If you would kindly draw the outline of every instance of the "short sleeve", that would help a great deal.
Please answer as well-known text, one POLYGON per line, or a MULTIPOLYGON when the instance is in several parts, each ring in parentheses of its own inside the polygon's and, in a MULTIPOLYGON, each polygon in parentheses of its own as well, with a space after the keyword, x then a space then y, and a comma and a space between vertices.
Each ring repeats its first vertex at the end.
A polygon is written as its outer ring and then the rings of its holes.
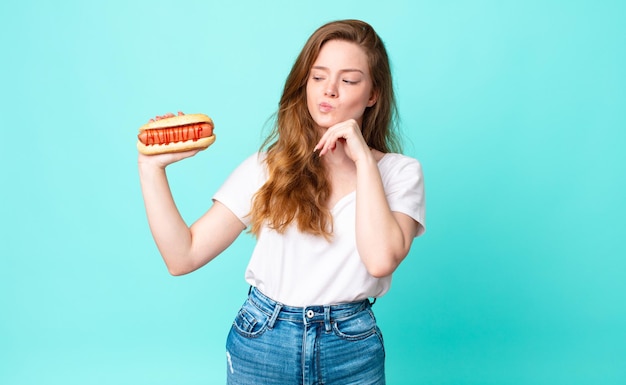
POLYGON ((267 174, 264 162, 264 155, 259 153, 255 153, 242 162, 229 176, 223 184, 213 196, 213 200, 218 201, 224 205, 231 211, 247 226, 251 223, 249 215, 252 201, 254 195, 265 182, 267 178, 267 174))
POLYGON ((425 231, 425 194, 422 168, 420 163, 416 159, 398 154, 388 154, 379 162, 379 167, 386 195, 391 211, 400 212, 409 216, 419 223, 419 227, 416 236, 422 235, 425 231))

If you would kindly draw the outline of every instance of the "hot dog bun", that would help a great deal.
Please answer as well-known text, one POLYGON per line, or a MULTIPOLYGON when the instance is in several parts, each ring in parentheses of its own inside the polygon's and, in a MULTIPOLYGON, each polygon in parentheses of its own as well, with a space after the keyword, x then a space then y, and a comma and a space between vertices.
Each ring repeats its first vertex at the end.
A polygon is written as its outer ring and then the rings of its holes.
POLYGON ((211 118, 204 114, 188 114, 152 121, 140 127, 137 144, 138 152, 148 155, 187 151, 197 149, 203 150, 209 147, 216 139, 213 133, 214 124, 211 118), (182 131, 175 128, 189 127, 182 131), (146 138, 152 139, 149 141, 145 142, 146 138))

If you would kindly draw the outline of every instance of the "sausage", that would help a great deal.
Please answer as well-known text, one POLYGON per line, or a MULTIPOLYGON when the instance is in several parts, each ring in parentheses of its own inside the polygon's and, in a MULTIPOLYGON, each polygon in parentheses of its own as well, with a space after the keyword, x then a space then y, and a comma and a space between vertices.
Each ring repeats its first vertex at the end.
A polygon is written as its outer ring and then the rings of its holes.
POLYGON ((211 137, 213 134, 212 126, 208 123, 202 122, 173 127, 150 129, 142 131, 137 135, 140 142, 146 145, 163 144, 168 144, 178 142, 182 142, 190 140, 196 141, 201 138, 211 137))

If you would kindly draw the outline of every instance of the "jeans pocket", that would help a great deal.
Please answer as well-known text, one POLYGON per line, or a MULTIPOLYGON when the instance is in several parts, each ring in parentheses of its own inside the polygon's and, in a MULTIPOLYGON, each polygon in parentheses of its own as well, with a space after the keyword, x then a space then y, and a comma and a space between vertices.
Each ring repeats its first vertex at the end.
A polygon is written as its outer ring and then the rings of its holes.
POLYGON ((346 340, 361 340, 378 333, 378 329, 375 318, 371 310, 367 309, 359 312, 349 317, 335 320, 333 324, 333 332, 339 337, 346 340))
POLYGON ((260 336, 266 330, 271 315, 267 314, 255 306, 252 302, 248 300, 244 304, 239 311, 233 323, 233 329, 243 336, 251 338, 260 336))

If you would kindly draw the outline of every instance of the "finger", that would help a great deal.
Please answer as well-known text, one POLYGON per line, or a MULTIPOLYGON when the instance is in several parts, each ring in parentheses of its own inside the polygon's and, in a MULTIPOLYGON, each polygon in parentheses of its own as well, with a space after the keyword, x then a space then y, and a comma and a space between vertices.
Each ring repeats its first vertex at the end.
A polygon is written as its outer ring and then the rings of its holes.
POLYGON ((313 152, 323 149, 324 145, 325 145, 326 141, 327 134, 325 133, 319 140, 315 146, 313 152))
POLYGON ((331 151, 331 152, 335 150, 337 145, 337 141, 342 138, 342 134, 340 130, 333 130, 329 129, 324 135, 322 139, 320 148, 321 148, 319 155, 321 156, 331 151))
POLYGON ((320 156, 328 152, 329 150, 332 151, 336 148, 336 142, 339 141, 344 145, 348 139, 353 128, 350 121, 345 121, 347 122, 342 122, 330 127, 325 131, 320 140, 313 151, 320 150, 320 156))
POLYGON ((325 146, 327 141, 326 136, 327 138, 326 132, 320 139, 314 148, 313 152, 318 151, 319 151, 319 155, 321 156, 321 154, 325 146))
POLYGON ((313 152, 320 150, 323 146, 323 141, 324 140, 320 139, 314 148, 313 152))
POLYGON ((158 120, 165 119, 176 116, 172 113, 167 113, 163 115, 158 115, 156 116, 156 120, 158 120))
POLYGON ((325 140, 323 145, 319 153, 319 156, 322 156, 330 151, 334 151, 336 147, 336 139, 330 138, 326 140, 325 140))

